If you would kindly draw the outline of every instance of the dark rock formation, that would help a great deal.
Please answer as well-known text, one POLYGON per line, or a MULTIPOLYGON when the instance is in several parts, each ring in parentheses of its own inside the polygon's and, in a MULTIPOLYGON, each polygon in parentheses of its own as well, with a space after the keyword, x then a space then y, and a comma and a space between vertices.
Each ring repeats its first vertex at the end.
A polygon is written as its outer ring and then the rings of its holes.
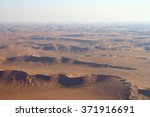
POLYGON ((51 79, 51 77, 46 75, 39 74, 37 75, 33 76, 37 79, 45 81, 50 81, 51 79))
POLYGON ((58 82, 62 85, 67 86, 65 87, 74 86, 82 85, 86 82, 85 81, 84 77, 80 77, 72 78, 68 77, 65 75, 60 74, 58 78, 58 82))

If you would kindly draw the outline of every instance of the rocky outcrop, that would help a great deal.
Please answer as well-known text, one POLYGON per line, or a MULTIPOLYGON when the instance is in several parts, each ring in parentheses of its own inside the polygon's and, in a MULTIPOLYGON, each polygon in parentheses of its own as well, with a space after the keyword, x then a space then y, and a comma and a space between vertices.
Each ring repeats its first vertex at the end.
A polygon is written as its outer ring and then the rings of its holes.
POLYGON ((9 70, 1 70, 0 73, 0 84, 6 84, 3 86, 12 87, 13 89, 13 83, 14 85, 14 86, 19 85, 24 85, 24 87, 22 86, 21 88, 27 87, 30 89, 30 84, 32 87, 31 86, 32 90, 33 88, 40 87, 40 84, 44 84, 42 83, 48 84, 44 86, 50 86, 49 82, 53 82, 54 85, 55 83, 55 88, 61 86, 59 85, 63 86, 60 88, 82 88, 89 87, 89 90, 91 87, 95 93, 99 94, 99 92, 106 92, 106 95, 108 92, 108 94, 116 97, 116 99, 130 100, 137 99, 135 100, 144 99, 150 99, 150 91, 149 89, 139 88, 135 85, 122 78, 117 76, 105 75, 99 75, 93 74, 86 76, 69 76, 65 74, 50 75, 46 75, 40 74, 30 75, 23 71, 9 70))
POLYGON ((67 87, 72 86, 76 86, 83 85, 85 82, 85 78, 83 77, 76 77, 72 78, 62 74, 60 74, 58 78, 58 82, 62 85, 67 87))
POLYGON ((55 57, 46 57, 34 56, 30 55, 32 56, 28 56, 12 57, 7 59, 7 62, 23 62, 21 61, 28 62, 34 62, 34 63, 36 62, 50 64, 65 64, 80 65, 85 65, 90 67, 99 68, 113 68, 123 70, 137 70, 136 68, 124 67, 118 66, 114 66, 110 64, 103 64, 91 62, 81 61, 82 60, 77 60, 70 58, 66 57, 62 57, 59 59, 55 57))
POLYGON ((83 47, 71 46, 70 49, 71 52, 81 53, 85 53, 89 51, 89 48, 85 47, 83 47))
POLYGON ((54 63, 56 62, 56 58, 54 57, 42 57, 30 56, 26 56, 24 60, 26 62, 41 62, 54 63))

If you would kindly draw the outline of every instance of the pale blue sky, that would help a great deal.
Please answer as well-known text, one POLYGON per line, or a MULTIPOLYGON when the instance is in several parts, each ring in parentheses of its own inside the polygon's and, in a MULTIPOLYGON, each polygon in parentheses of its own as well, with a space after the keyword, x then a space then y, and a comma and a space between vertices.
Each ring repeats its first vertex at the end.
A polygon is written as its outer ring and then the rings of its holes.
POLYGON ((150 0, 0 0, 0 22, 34 22, 65 23, 71 23, 75 22, 88 23, 109 22, 119 22, 134 23, 141 22, 143 23, 150 22, 150 0))

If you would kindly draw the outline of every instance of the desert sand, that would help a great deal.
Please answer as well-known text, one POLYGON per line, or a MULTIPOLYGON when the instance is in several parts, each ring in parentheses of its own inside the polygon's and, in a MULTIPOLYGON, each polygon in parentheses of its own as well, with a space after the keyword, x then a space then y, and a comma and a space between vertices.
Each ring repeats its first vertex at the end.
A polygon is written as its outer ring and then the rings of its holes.
POLYGON ((150 99, 150 29, 150 25, 140 25, 136 24, 132 25, 118 24, 110 24, 106 25, 98 24, 84 24, 80 25, 76 24, 0 24, 0 99, 4 100, 9 99, 15 100, 18 99, 29 100, 27 99, 36 100, 73 100, 77 99, 86 100, 137 100, 150 99))

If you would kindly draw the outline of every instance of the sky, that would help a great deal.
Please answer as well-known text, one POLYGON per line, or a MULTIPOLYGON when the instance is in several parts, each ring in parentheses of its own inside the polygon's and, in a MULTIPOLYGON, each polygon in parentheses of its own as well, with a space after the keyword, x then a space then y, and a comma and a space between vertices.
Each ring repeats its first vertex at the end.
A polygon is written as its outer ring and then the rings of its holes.
POLYGON ((101 22, 112 23, 122 23, 120 22, 127 23, 145 23, 150 22, 150 0, 0 0, 0 22, 6 22, 27 23, 25 22, 32 23, 63 23, 97 23, 101 22))

